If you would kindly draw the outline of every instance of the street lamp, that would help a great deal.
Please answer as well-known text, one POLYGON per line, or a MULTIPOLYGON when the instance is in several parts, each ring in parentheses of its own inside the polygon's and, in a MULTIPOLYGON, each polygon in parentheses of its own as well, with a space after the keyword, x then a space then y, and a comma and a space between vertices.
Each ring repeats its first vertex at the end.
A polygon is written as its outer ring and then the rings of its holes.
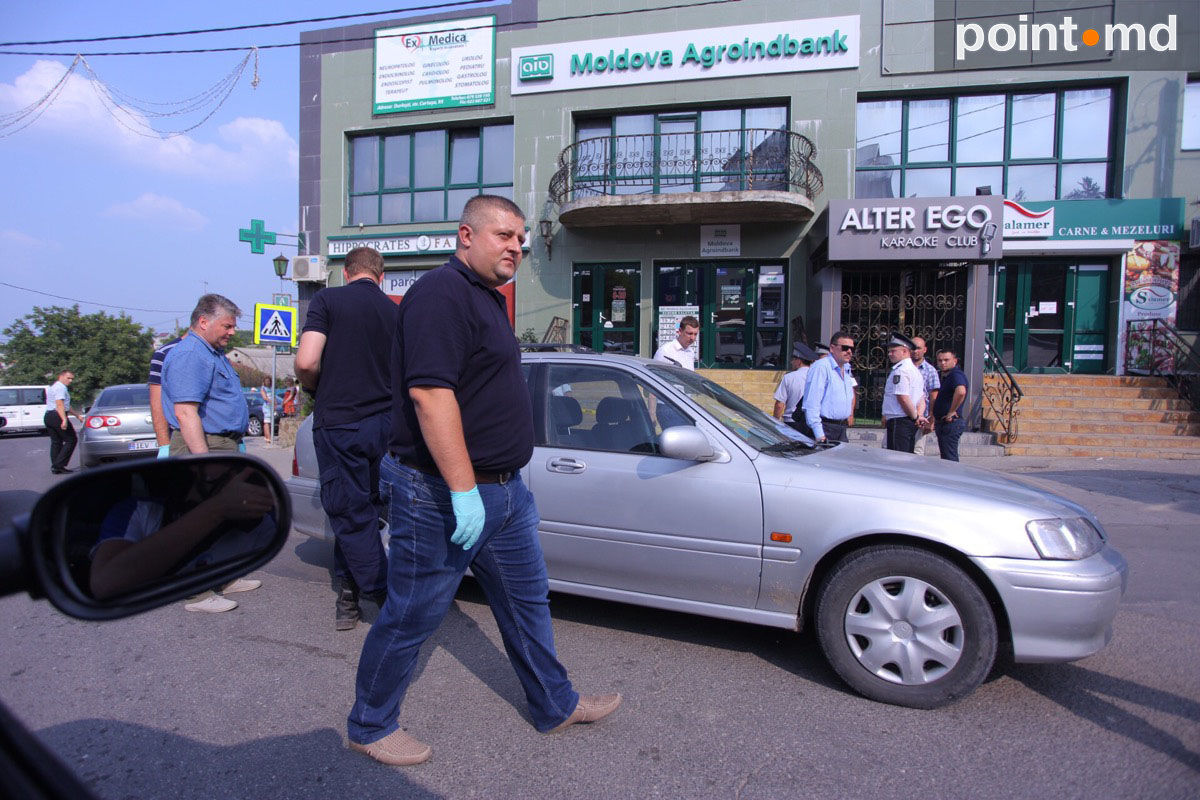
MULTIPOLYGON (((275 403, 276 399, 277 359, 280 346, 276 345, 272 349, 272 367, 270 399, 270 424, 273 428, 276 417, 275 403)), ((280 292, 283 293, 284 284, 283 283, 289 260, 284 254, 280 253, 272 261, 274 271, 280 280, 280 292)))
POLYGON ((289 259, 281 253, 272 260, 275 273, 281 280, 281 289, 282 287, 282 280, 287 271, 288 263, 289 259))

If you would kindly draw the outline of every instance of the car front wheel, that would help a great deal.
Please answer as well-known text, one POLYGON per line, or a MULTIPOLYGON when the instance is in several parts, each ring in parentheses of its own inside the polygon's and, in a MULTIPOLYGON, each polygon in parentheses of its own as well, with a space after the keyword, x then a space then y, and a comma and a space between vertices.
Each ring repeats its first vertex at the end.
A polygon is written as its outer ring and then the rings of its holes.
POLYGON ((816 608, 817 634, 826 657, 839 676, 864 696, 883 702, 917 708, 937 708, 969 694, 984 681, 996 658, 998 633, 995 618, 986 597, 970 576, 948 559, 917 547, 889 546, 869 547, 846 556, 830 573, 819 590, 816 608))
POLYGON ((261 436, 263 432, 263 423, 261 419, 251 416, 246 431, 246 435, 251 436, 261 436))

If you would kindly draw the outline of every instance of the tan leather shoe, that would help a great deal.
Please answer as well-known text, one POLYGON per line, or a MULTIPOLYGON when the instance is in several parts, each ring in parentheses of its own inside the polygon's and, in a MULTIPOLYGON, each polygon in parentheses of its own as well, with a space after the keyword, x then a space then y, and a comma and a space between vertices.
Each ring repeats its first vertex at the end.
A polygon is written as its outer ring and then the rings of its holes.
POLYGON ((556 733, 576 723, 590 723, 598 721, 609 715, 619 707, 622 701, 622 696, 618 694, 595 696, 580 696, 576 708, 566 720, 546 733, 556 733))
POLYGON ((398 730, 370 744, 360 744, 353 741, 348 742, 350 749, 364 753, 381 763, 397 766, 406 766, 419 764, 429 760, 432 754, 431 748, 426 744, 412 737, 402 730, 398 730))

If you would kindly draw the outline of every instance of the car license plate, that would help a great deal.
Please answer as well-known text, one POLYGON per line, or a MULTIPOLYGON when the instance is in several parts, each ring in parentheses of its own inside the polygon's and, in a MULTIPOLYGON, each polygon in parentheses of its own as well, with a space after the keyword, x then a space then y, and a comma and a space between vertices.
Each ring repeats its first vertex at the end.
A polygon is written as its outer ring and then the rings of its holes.
POLYGON ((129 443, 129 450, 132 451, 157 449, 157 444, 156 440, 140 440, 129 443))

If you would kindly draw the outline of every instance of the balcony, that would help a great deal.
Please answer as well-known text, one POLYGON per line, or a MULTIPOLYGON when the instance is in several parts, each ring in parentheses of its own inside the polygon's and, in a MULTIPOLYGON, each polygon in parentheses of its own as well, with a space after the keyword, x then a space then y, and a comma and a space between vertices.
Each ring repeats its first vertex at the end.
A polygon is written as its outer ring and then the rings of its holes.
POLYGON ((823 177, 813 162, 817 149, 808 137, 778 129, 746 129, 717 131, 623 135, 584 139, 564 149, 558 158, 559 168, 550 182, 550 199, 559 206, 559 221, 565 226, 581 227, 712 223, 805 222, 814 214, 813 200, 823 188, 823 177))

